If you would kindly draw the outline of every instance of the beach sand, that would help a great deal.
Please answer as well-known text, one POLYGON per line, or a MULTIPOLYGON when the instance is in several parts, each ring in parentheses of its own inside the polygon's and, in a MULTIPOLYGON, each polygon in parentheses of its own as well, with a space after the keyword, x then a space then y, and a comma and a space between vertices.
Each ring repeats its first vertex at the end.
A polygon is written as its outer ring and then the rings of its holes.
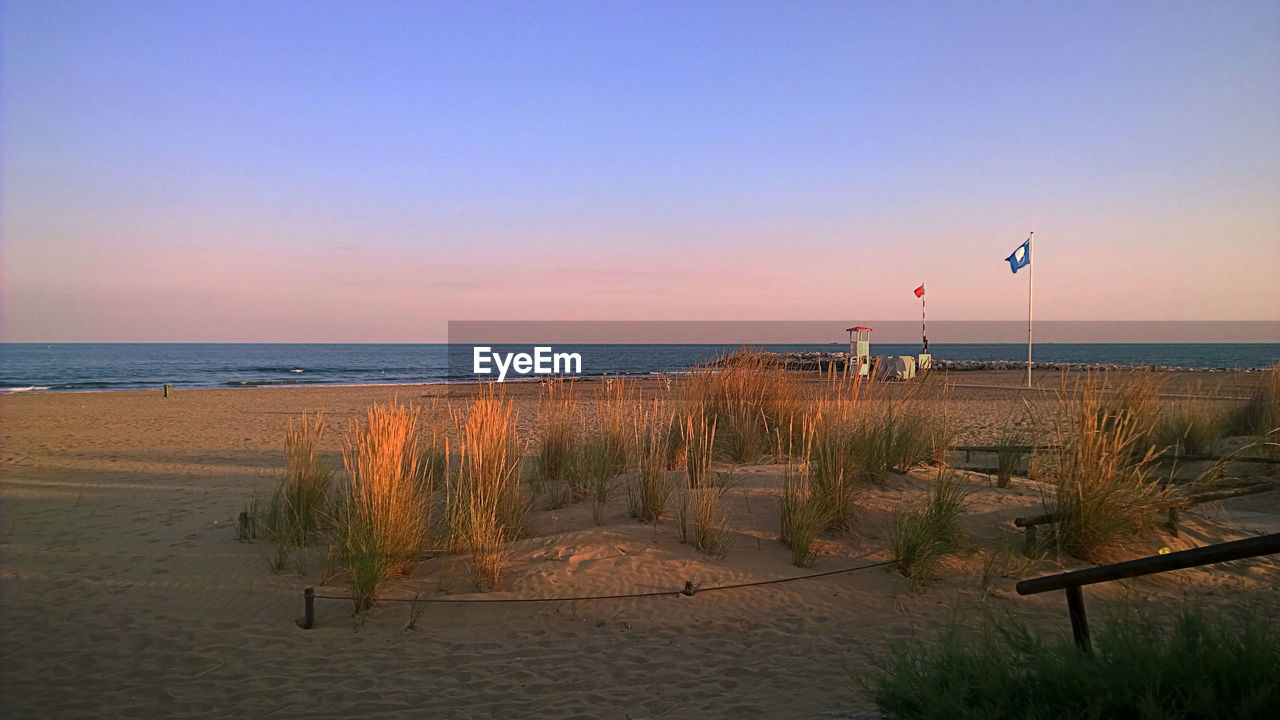
MULTIPOLYGON (((372 402, 390 400, 463 407, 442 385, 187 391, 20 395, 0 396, 0 704, 6 717, 266 717, 808 718, 832 711, 875 713, 856 685, 886 654, 929 639, 950 622, 977 623, 984 613, 1017 613, 1051 633, 1070 633, 1062 593, 1017 597, 1010 577, 985 594, 980 550, 1013 533, 1012 518, 1040 513, 1042 487, 1023 478, 998 491, 984 474, 966 473, 975 487, 962 521, 976 548, 949 560, 944 576, 915 593, 897 573, 883 567, 801 581, 721 591, 635 599, 511 604, 445 602, 426 604, 410 631, 411 603, 381 603, 356 627, 348 601, 319 600, 315 629, 299 629, 303 587, 344 596, 340 581, 321 586, 317 561, 275 573, 269 567, 270 542, 238 542, 233 522, 252 493, 265 494, 282 472, 284 427, 303 412, 324 411, 329 425, 324 456, 339 464, 340 428, 372 402)), ((725 558, 708 558, 680 542, 670 520, 649 526, 628 519, 621 494, 610 504, 604 526, 594 526, 588 502, 537 513, 495 592, 475 593, 463 560, 446 556, 426 561, 411 577, 393 582, 382 595, 405 599, 537 598, 679 590, 689 580, 706 587, 803 575, 777 537, 780 464, 737 467, 730 499, 734 544, 725 558)), ((1096 618, 1117 603, 1139 599, 1150 612, 1168 612, 1192 602, 1279 614, 1280 566, 1261 559, 1090 587, 1085 593, 1096 618)), ((926 497, 935 470, 922 467, 866 494, 856 534, 826 537, 816 572, 888 560, 888 527, 894 511, 926 497)), ((958 418, 962 442, 989 442, 1014 407, 1052 414, 1055 400, 1044 391, 1012 390, 1025 376, 1012 372, 964 373, 944 399, 958 418)), ((1167 544, 1174 549, 1280 530, 1280 492, 1184 511, 1181 535, 1134 549, 1135 556, 1167 544)), ((1244 396, 1258 373, 1172 375, 1165 391, 1244 396)), ((537 434, 537 386, 511 385, 525 439, 537 434)), ((1060 571, 1055 560, 1040 560, 1025 570, 1026 578, 1060 571)), ((1056 388, 1057 375, 1037 375, 1042 388, 1056 388)))

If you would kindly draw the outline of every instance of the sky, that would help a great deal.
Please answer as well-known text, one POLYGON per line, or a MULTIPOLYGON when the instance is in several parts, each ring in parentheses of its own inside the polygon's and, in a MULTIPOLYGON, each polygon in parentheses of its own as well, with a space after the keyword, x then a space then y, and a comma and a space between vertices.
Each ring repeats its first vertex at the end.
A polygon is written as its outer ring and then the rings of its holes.
POLYGON ((1027 270, 1012 275, 1004 258, 1034 230, 1034 317, 1045 320, 1280 320, 1280 4, 1273 2, 207 2, 6 2, 0 10, 0 334, 5 341, 260 341, 407 342, 444 340, 450 320, 909 320, 920 315, 913 289, 924 282, 931 320, 1018 320, 1027 317, 1027 270))

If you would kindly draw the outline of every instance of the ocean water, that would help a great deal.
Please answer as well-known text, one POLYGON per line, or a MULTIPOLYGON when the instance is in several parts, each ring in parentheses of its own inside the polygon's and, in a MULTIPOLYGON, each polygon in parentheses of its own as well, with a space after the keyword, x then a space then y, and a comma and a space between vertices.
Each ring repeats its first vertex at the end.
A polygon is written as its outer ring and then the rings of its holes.
MULTIPOLYGON (((473 380, 471 347, 430 344, 50 344, 0 343, 0 392, 62 392, 157 388, 168 382, 178 388, 246 388, 266 386, 400 384, 473 380)), ((1247 369, 1266 368, 1280 361, 1280 344, 1041 344, 1034 347, 1034 360, 1044 362, 1099 363, 1139 366, 1153 365, 1195 368, 1247 369)), ((686 371, 692 366, 739 348, 722 345, 671 344, 667 345, 583 345, 555 346, 556 352, 578 352, 582 357, 584 375, 670 373, 686 371)), ((934 358, 956 360, 1025 361, 1025 344, 932 344, 934 358)), ((805 350, 840 351, 848 347, 840 342, 821 345, 762 345, 762 349, 778 352, 805 350)), ((874 344, 873 355, 909 355, 919 352, 919 345, 874 344)), ((496 352, 529 352, 529 346, 493 346, 496 352)))

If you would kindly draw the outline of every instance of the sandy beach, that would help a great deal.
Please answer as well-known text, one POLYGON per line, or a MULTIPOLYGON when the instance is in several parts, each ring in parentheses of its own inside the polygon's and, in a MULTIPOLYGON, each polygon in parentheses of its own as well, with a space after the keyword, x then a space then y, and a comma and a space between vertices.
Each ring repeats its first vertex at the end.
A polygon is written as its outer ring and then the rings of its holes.
MULTIPOLYGON (((318 566, 269 568, 270 542, 239 542, 234 521, 252 493, 266 493, 282 473, 284 428, 304 412, 323 411, 329 424, 322 455, 340 468, 341 428, 370 404, 395 398, 442 410, 466 401, 441 385, 183 391, 13 395, 0 397, 0 635, 0 701, 7 717, 261 717, 811 718, 834 712, 875 714, 857 684, 885 654, 930 637, 949 622, 976 623, 985 614, 1016 613, 1050 632, 1070 632, 1061 592, 1018 598, 1006 576, 988 593, 982 586, 983 552, 1013 534, 1012 519, 1041 512, 1042 487, 1021 477, 999 490, 984 473, 963 472, 973 490, 961 520, 973 547, 948 560, 947 573, 918 592, 886 566, 794 582, 673 596, 580 602, 470 603, 466 600, 641 593, 771 580, 889 560, 888 527, 895 511, 924 497, 937 470, 925 467, 895 476, 863 497, 856 532, 823 536, 823 554, 813 571, 796 568, 778 537, 778 490, 784 466, 767 462, 736 467, 729 501, 734 544, 724 558, 710 558, 682 543, 668 520, 647 526, 628 517, 620 492, 609 505, 604 525, 594 526, 587 502, 551 510, 540 504, 496 591, 476 593, 460 557, 437 556, 387 588, 386 597, 432 599, 408 630, 413 603, 382 602, 357 627, 348 601, 320 600, 315 629, 299 629, 303 587, 343 596, 340 579, 323 586, 318 566)), ((1187 570, 1088 589, 1091 612, 1138 600, 1155 613, 1192 603, 1279 615, 1280 564, 1261 558, 1224 567, 1187 570)), ((1052 414, 1058 374, 1038 374, 1036 391, 1012 389, 1026 376, 1010 371, 962 374, 949 391, 931 390, 957 417, 961 443, 987 443, 1013 407, 1052 414)), ((1183 548, 1280 530, 1280 493, 1269 492, 1185 511, 1180 535, 1133 552, 1183 548)), ((1259 373, 1184 373, 1167 377, 1164 393, 1244 397, 1258 381, 1259 373)), ((511 384, 522 441, 537 437, 538 386, 511 384)), ((1031 562, 1021 577, 1049 574, 1064 567, 1050 559, 1031 562)))

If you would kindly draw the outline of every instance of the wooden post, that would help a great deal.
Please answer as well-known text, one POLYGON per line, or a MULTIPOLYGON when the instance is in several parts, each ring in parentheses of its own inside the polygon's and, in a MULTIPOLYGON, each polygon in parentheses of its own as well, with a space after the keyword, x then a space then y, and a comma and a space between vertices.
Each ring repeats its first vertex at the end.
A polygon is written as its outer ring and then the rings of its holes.
POLYGON ((304 618, 296 623, 303 629, 311 629, 314 625, 314 603, 315 595, 313 587, 308 587, 304 589, 304 618))
POLYGON ((1073 636, 1076 644, 1083 650, 1087 652, 1091 651, 1091 647, 1088 624, 1081 587, 1073 584, 1065 589, 1068 605, 1069 614, 1072 625, 1073 636))
POLYGON ((170 397, 172 393, 172 385, 167 383, 163 387, 163 396, 166 398, 170 397))

